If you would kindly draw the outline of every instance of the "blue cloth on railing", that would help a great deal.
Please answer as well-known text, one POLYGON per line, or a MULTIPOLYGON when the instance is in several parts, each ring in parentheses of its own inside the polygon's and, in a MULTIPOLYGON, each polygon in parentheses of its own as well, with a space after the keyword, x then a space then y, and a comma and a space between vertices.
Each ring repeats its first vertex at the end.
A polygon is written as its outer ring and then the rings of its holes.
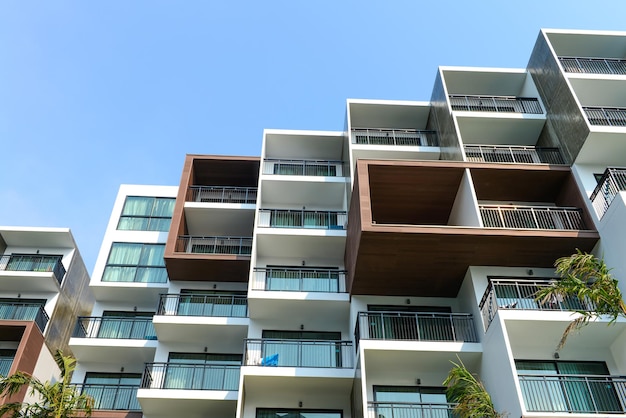
POLYGON ((278 362, 279 354, 273 354, 275 355, 268 356, 262 359, 261 362, 261 366, 278 366, 278 362))

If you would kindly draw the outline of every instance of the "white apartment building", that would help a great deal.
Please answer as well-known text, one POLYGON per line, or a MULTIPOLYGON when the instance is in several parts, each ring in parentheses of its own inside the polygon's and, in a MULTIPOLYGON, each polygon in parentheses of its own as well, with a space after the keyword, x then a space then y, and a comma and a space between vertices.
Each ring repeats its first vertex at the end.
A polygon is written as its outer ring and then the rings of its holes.
POLYGON ((96 301, 91 318, 80 318, 70 345, 80 364, 73 380, 96 398, 99 416, 266 418, 436 418, 454 416, 442 383, 453 363, 460 361, 481 377, 497 408, 513 417, 626 417, 626 319, 611 325, 601 317, 570 338, 561 351, 555 348, 576 311, 594 308, 576 300, 535 301, 535 291, 555 279, 554 261, 579 249, 603 256, 619 280, 626 272, 623 253, 626 222, 626 139, 626 33, 542 30, 526 69, 439 67, 430 101, 347 100, 345 132, 265 130, 261 157, 187 155, 179 187, 124 186, 120 189, 91 282, 96 301))

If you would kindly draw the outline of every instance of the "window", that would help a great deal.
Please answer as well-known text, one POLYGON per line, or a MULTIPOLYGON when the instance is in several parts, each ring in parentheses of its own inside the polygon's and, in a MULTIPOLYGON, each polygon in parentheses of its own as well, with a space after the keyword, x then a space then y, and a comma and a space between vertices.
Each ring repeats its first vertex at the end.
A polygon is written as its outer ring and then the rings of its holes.
POLYGON ((141 408, 136 397, 136 393, 141 381, 141 373, 96 373, 88 372, 85 378, 82 393, 87 394, 94 399, 94 409, 115 410, 140 410, 141 408))
POLYGON ((118 225, 117 230, 169 231, 172 214, 175 202, 174 198, 127 196, 118 225))
POLYGON ((447 400, 444 387, 429 387, 407 386, 374 386, 374 397, 376 402, 393 403, 417 403, 440 404, 446 404, 447 400))
POLYGON ((16 350, 12 349, 0 349, 0 375, 5 377, 8 375, 16 353, 16 350))
POLYGON ((111 311, 104 311, 100 326, 98 330, 98 338, 135 339, 141 339, 156 340, 156 335, 152 321, 154 313, 150 312, 133 312, 111 311))
POLYGON ((107 282, 131 282, 154 283, 166 283, 168 278, 163 258, 165 244, 123 243, 113 243, 111 249, 107 263, 103 274, 102 281, 107 282))
POLYGON ((256 418, 342 418, 342 411, 311 410, 301 409, 263 409, 259 408, 256 412, 256 418))

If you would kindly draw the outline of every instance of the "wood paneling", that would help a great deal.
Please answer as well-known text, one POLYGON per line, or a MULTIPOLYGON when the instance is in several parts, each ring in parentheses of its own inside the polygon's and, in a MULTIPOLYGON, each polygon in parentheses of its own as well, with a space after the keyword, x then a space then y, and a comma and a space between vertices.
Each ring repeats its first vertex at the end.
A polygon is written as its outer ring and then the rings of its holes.
POLYGON ((223 254, 196 254, 176 253, 164 257, 170 281, 213 281, 236 282, 247 282, 249 277, 250 261, 250 256, 243 256, 223 254))

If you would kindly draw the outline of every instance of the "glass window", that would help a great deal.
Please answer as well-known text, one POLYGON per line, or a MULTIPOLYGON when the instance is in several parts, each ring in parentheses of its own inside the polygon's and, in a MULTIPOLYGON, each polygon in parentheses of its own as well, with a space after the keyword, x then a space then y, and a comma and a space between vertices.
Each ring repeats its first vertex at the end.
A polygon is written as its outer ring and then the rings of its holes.
POLYGON ((94 400, 94 409, 115 410, 140 410, 141 408, 136 397, 136 393, 141 381, 141 374, 137 373, 96 373, 88 372, 85 378, 82 392, 91 396, 94 400))
POLYGON ((433 387, 403 386, 374 386, 374 396, 376 402, 395 403, 432 403, 443 404, 447 403, 445 388, 433 387))
POLYGON ((0 349, 0 376, 6 377, 9 373, 12 363, 16 353, 16 350, 12 349, 0 349))
POLYGON ((166 283, 168 278, 163 258, 165 244, 121 243, 113 243, 111 249, 107 263, 103 274, 102 281, 109 282, 123 282, 166 283))
POLYGON ((174 198, 127 196, 118 225, 117 230, 134 230, 157 231, 168 231, 170 224, 175 202, 174 198))
POLYGON ((256 418, 342 418, 342 411, 334 411, 314 410, 298 409, 294 410, 286 409, 262 409, 258 408, 256 412, 256 418))

